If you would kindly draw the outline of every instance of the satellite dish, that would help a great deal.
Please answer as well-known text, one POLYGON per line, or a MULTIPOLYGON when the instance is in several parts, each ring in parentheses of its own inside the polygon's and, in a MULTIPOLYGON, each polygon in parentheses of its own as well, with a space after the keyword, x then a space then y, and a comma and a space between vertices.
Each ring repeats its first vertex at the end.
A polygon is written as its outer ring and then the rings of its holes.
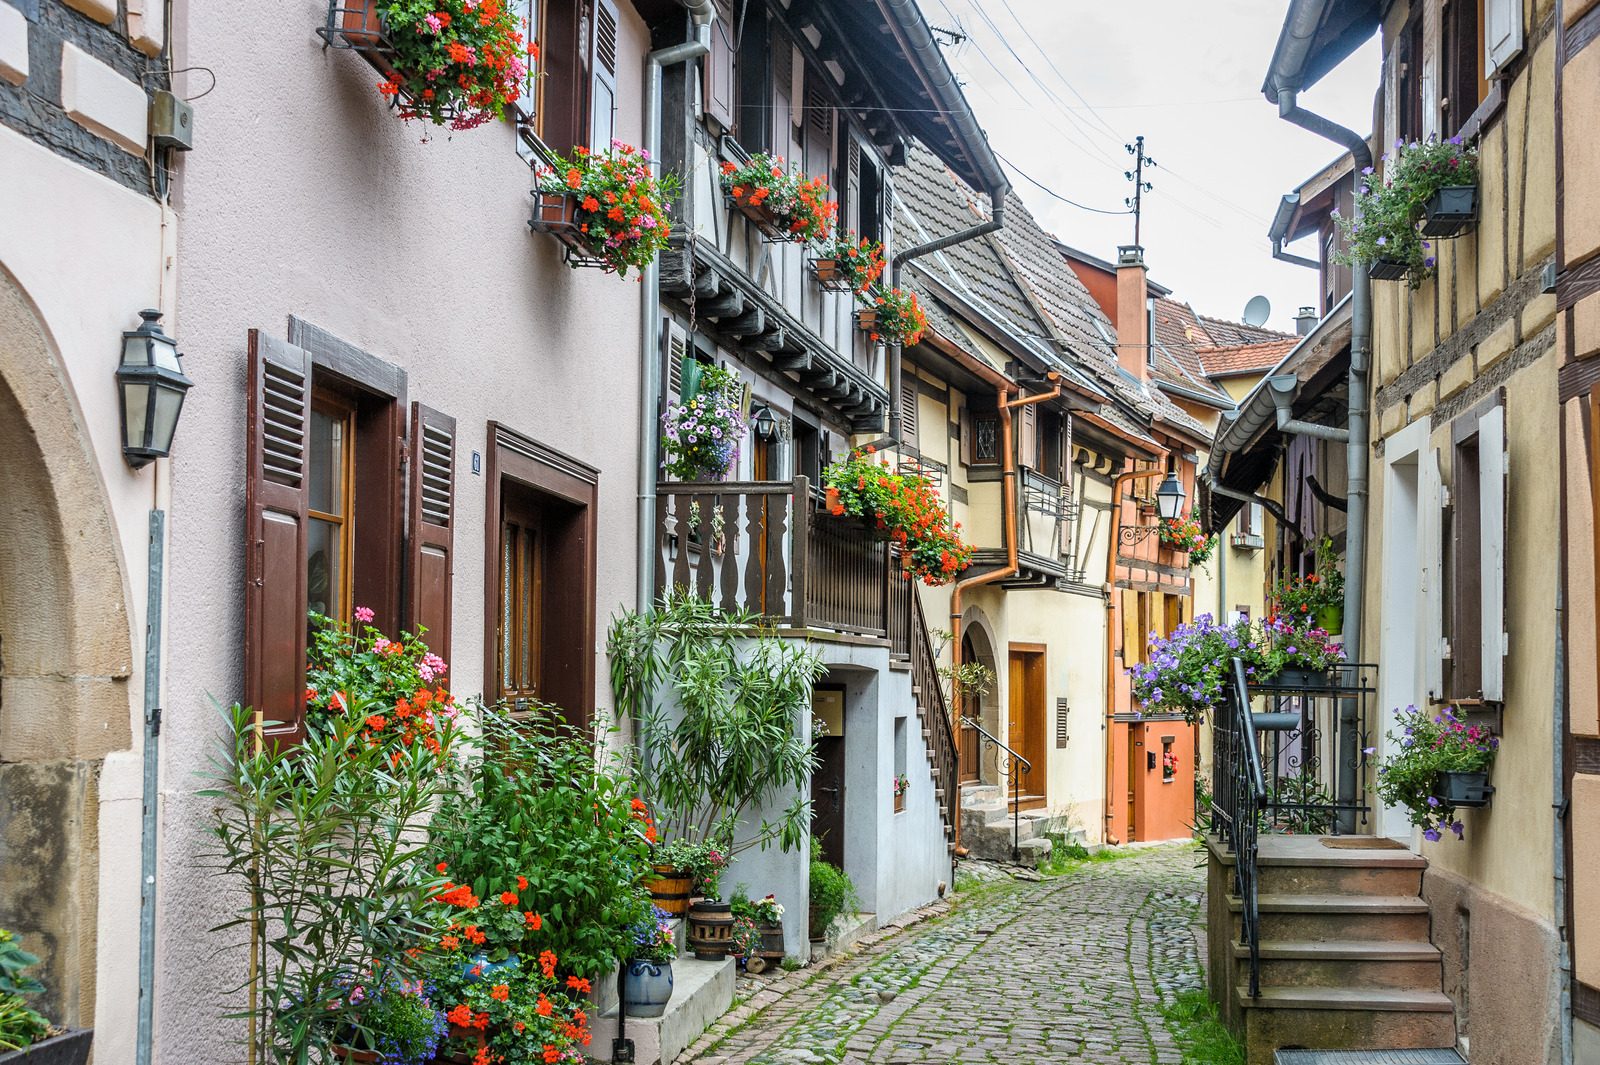
POLYGON ((1254 327, 1262 326, 1269 318, 1271 311, 1270 301, 1263 295, 1256 295, 1249 300, 1244 308, 1243 317, 1244 324, 1254 327))

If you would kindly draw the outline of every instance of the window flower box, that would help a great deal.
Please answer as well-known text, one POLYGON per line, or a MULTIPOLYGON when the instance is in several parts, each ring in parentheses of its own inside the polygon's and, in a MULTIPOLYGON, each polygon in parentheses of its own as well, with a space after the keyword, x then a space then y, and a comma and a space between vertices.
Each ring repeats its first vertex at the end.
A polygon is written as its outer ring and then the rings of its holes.
POLYGON ((861 331, 875 337, 878 333, 879 315, 877 309, 861 309, 856 312, 856 325, 861 331))
POLYGON ((552 234, 566 246, 566 261, 574 267, 594 267, 626 276, 630 269, 643 270, 666 247, 671 231, 668 204, 680 191, 675 175, 653 176, 647 154, 616 140, 608 151, 575 150, 571 156, 553 155, 535 168, 534 210, 529 227, 552 234))
POLYGON ((0 1054, 0 1064, 14 1065, 84 1065, 88 1058, 93 1038, 93 1029, 75 1029, 31 1044, 18 1051, 0 1054))
POLYGON ((755 224, 765 239, 773 242, 828 241, 839 206, 828 196, 829 186, 823 178, 808 178, 786 167, 782 159, 758 153, 743 164, 725 160, 721 167, 720 183, 731 204, 755 224))
POLYGON ((1478 218, 1478 190, 1476 185, 1447 185, 1435 190, 1424 205, 1421 232, 1425 235, 1435 237, 1455 237, 1466 233, 1478 218))
POLYGON ((758 190, 745 189, 741 194, 729 193, 729 203, 754 224, 765 240, 775 243, 793 242, 799 238, 782 225, 777 214, 767 203, 758 190))
POLYGON ((1487 806, 1495 790, 1493 786, 1488 784, 1488 772, 1439 771, 1434 778, 1434 795, 1443 802, 1458 808, 1482 808, 1487 806))
POLYGON ((840 261, 835 257, 813 259, 811 263, 812 271, 820 286, 825 290, 839 292, 851 292, 849 280, 841 268, 840 261))
POLYGON ((534 205, 529 225, 533 231, 547 233, 556 238, 565 248, 565 261, 575 267, 603 267, 604 263, 590 253, 579 216, 578 202, 575 196, 542 192, 536 189, 533 193, 534 205))
POLYGON ((1411 266, 1406 261, 1391 259, 1376 259, 1370 265, 1368 271, 1369 278, 1382 281, 1403 280, 1407 278, 1411 266))

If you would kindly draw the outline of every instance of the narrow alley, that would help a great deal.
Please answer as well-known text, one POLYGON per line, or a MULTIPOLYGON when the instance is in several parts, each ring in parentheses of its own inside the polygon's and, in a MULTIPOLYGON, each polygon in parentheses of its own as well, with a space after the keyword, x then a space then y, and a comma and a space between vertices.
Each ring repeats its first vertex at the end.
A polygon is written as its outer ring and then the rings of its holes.
POLYGON ((772 990, 759 991, 678 1060, 695 1065, 848 1065, 871 1062, 898 1065, 1085 1062, 1094 1065, 1176 1065, 1183 1056, 1165 1017, 1182 991, 1202 988, 1203 925, 1201 852, 1187 844, 1140 850, 1113 861, 1086 862, 1064 875, 1035 882, 1003 880, 967 886, 945 915, 879 941, 830 969, 789 974, 772 990))

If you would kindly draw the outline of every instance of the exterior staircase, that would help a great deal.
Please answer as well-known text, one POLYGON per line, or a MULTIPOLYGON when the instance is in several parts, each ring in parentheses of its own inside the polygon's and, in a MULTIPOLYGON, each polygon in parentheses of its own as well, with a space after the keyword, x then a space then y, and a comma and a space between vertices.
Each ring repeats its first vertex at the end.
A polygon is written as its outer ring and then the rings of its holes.
POLYGON ((1420 889, 1427 861, 1405 849, 1347 849, 1324 846, 1322 837, 1261 835, 1258 855, 1259 995, 1250 995, 1251 954, 1243 933, 1243 901, 1233 892, 1232 855, 1212 845, 1212 878, 1212 927, 1230 930, 1226 942, 1212 947, 1213 982, 1219 974, 1226 978, 1225 1009, 1234 1028, 1245 1036, 1249 1065, 1272 1065, 1279 1049, 1394 1051, 1455 1048, 1456 1036, 1453 1002, 1442 991, 1442 957, 1430 940, 1430 914, 1420 889))
POLYGON ((1081 834, 1069 826, 1067 817, 1041 809, 1027 809, 1025 801, 1013 824, 1013 805, 1000 785, 970 783, 961 785, 961 813, 962 843, 972 855, 985 860, 1012 863, 1013 839, 1018 839, 1018 863, 1035 868, 1051 854, 1053 844, 1050 835, 1075 836, 1081 841, 1081 834))
MULTIPOLYGON (((940 680, 931 638, 915 583, 907 581, 902 594, 907 604, 904 646, 912 676, 912 691, 945 836, 947 852, 954 858, 956 818, 959 814, 956 799, 958 764, 953 722, 940 680)), ((901 640, 892 639, 891 646, 901 646, 901 640)))

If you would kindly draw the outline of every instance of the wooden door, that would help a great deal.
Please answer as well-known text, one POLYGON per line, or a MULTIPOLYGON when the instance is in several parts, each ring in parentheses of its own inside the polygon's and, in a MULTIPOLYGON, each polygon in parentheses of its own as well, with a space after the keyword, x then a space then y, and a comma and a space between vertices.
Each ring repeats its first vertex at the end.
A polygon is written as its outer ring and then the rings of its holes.
POLYGON ((842 869, 844 865, 845 738, 841 736, 825 736, 815 740, 819 764, 812 777, 812 812, 811 829, 813 837, 820 839, 823 859, 842 869))
POLYGON ((1009 664, 1009 702, 1008 745, 1031 764, 1032 770, 1021 777, 1020 790, 1023 795, 1041 796, 1045 795, 1046 764, 1046 716, 1045 652, 1043 646, 1013 644, 1010 649, 1009 664))
MULTIPOLYGON (((978 782, 981 777, 981 761, 980 754, 982 738, 975 729, 962 727, 958 732, 960 778, 961 782, 978 782)), ((982 712, 981 697, 974 695, 958 696, 960 717, 980 721, 982 712)), ((964 664, 977 661, 975 646, 969 636, 963 636, 961 660, 964 664)))

